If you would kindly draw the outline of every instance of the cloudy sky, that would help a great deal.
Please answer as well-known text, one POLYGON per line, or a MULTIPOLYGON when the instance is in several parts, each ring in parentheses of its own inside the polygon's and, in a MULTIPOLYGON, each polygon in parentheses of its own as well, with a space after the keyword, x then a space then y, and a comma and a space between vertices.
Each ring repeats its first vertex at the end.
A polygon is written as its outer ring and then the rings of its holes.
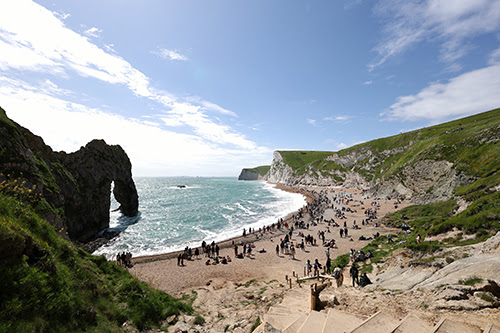
POLYGON ((54 150, 75 151, 95 137, 122 146, 131 158, 134 176, 237 176, 242 168, 270 164, 273 150, 291 149, 336 151, 358 143, 392 135, 500 107, 500 0, 494 0, 316 0, 312 1, 268 0, 173 0, 121 1, 0 0, 0 105, 12 119, 43 138, 54 150))

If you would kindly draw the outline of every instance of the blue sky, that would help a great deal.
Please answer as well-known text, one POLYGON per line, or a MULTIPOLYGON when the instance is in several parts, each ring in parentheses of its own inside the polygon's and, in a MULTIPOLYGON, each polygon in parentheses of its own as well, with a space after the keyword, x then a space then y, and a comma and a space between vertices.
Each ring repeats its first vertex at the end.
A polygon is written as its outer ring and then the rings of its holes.
POLYGON ((270 164, 274 150, 316 150, 335 151, 363 142, 435 124, 500 107, 500 1, 484 0, 407 0, 317 0, 313 1, 285 0, 196 1, 186 0, 111 1, 14 0, 0 2, 0 104, 12 119, 43 138, 54 150, 75 151, 95 137, 122 146, 131 158, 134 176, 237 176, 242 168, 270 164))

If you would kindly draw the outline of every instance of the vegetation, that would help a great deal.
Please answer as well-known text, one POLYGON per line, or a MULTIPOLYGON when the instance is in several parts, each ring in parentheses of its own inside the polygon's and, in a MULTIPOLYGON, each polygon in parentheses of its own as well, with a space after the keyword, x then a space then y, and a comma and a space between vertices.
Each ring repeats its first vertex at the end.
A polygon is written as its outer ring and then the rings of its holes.
POLYGON ((250 330, 250 332, 252 332, 261 324, 260 317, 257 317, 257 318, 253 324, 250 330))
POLYGON ((141 330, 158 326, 162 320, 171 315, 183 312, 192 313, 192 307, 160 291, 152 288, 130 275, 127 270, 107 261, 103 256, 97 257, 88 254, 62 238, 51 225, 40 217, 26 200, 31 198, 29 193, 22 193, 25 188, 19 187, 5 186, 3 190, 18 191, 17 195, 0 193, 0 277, 0 331, 11 332, 72 332, 87 331, 91 332, 114 331, 121 331, 121 327, 126 321, 141 330))
MULTIPOLYGON (((296 175, 301 175, 307 172, 318 172, 332 174, 332 171, 343 172, 350 170, 357 172, 370 181, 382 178, 401 177, 403 167, 427 160, 444 160, 454 163, 457 170, 478 178, 488 177, 498 171, 499 165, 500 148, 497 143, 500 124, 500 108, 487 112, 438 125, 364 143, 336 152, 308 151, 280 151, 285 163, 291 167, 296 175), (350 155, 357 156, 356 163, 341 165, 326 158, 335 154, 341 158, 350 155)), ((336 175, 336 180, 342 177, 336 175)))
POLYGON ((462 279, 458 282, 459 284, 464 285, 472 286, 483 281, 483 279, 479 277, 474 276, 466 279, 462 279))
POLYGON ((265 165, 267 166, 260 166, 253 168, 246 169, 246 170, 258 173, 259 175, 264 176, 267 174, 270 169, 270 165, 265 165))

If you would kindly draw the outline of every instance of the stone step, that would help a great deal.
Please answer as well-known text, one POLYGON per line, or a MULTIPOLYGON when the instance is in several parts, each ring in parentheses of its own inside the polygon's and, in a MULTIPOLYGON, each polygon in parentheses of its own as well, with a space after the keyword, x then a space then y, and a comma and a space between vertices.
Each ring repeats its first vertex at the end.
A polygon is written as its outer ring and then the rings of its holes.
POLYGON ((303 324, 309 316, 309 314, 305 314, 305 313, 299 316, 296 321, 295 321, 283 330, 282 333, 297 333, 302 326, 303 324))
POLYGON ((410 314, 409 313, 402 321, 398 323, 396 327, 389 332, 391 333, 426 333, 432 330, 433 326, 421 319, 410 314))
POLYGON ((330 309, 328 313, 324 328, 323 329, 323 333, 343 333, 352 330, 357 327, 366 320, 366 317, 362 317, 349 313, 338 310, 330 309))
POLYGON ((485 327, 484 333, 500 333, 500 327, 490 323, 486 328, 485 327))
POLYGON ((298 313, 286 315, 282 315, 270 314, 268 313, 264 315, 264 322, 268 323, 278 330, 282 331, 296 321, 299 317, 303 315, 304 314, 298 313))
POLYGON ((312 310, 309 314, 308 318, 305 321, 301 327, 297 332, 298 333, 321 333, 323 330, 325 323, 327 315, 324 313, 312 310))
POLYGON ((482 331, 479 327, 475 326, 469 325, 465 323, 454 320, 446 319, 448 318, 444 318, 429 332, 434 333, 482 333, 482 331))
POLYGON ((383 312, 378 312, 366 320, 357 327, 349 332, 354 333, 387 333, 392 329, 398 324, 399 320, 390 315, 383 312))
POLYGON ((268 313, 294 313, 299 312, 304 313, 308 313, 308 311, 304 311, 295 307, 287 306, 280 304, 272 306, 269 310, 268 313))

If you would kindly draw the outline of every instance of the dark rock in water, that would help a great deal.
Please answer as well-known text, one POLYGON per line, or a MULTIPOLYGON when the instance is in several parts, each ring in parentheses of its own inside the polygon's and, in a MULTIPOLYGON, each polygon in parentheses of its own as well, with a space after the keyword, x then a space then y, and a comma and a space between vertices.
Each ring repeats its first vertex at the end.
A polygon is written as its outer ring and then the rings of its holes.
POLYGON ((95 238, 100 231, 109 227, 111 186, 114 182, 113 194, 120 205, 121 212, 127 216, 135 216, 138 212, 138 195, 132 176, 130 159, 121 147, 108 145, 102 140, 94 140, 74 153, 55 152, 45 144, 42 138, 33 134, 8 118, 4 110, 0 108, 0 181, 11 179, 25 182, 23 186, 27 189, 32 189, 34 194, 40 194, 40 198, 34 205, 40 215, 46 219, 59 230, 67 232, 70 239, 82 242, 87 242, 95 238))
POLYGON ((186 185, 177 185, 177 188, 186 188, 186 185))

